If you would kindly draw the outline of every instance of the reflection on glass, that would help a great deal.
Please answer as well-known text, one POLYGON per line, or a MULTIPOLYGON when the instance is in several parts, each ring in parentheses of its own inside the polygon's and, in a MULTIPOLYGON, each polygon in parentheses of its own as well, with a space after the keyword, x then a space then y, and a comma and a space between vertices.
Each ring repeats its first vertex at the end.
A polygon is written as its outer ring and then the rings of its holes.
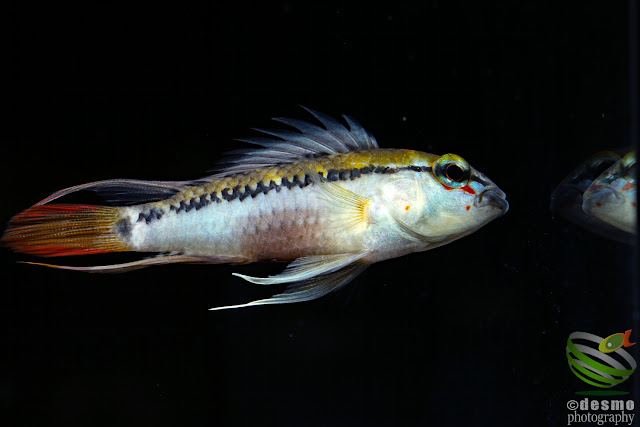
POLYGON ((635 175, 636 165, 635 152, 630 152, 598 177, 583 194, 583 211, 603 221, 629 233, 636 233, 637 198, 636 193, 636 179, 635 175))
POLYGON ((635 160, 635 152, 626 150, 601 151, 588 159, 571 172, 556 188, 551 197, 551 210, 554 215, 560 216, 580 226, 589 231, 614 240, 629 243, 633 243, 636 230, 637 207, 635 160))

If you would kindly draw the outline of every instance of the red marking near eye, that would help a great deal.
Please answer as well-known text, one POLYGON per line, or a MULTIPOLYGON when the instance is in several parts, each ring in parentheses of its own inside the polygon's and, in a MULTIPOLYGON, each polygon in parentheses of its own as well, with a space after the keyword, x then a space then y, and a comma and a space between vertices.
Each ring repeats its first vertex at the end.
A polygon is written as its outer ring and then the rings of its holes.
POLYGON ((622 187, 621 191, 626 191, 634 189, 636 186, 636 184, 634 183, 628 182, 622 187))
POLYGON ((595 204, 599 207, 602 207, 602 203, 598 202, 595 204))
POLYGON ((468 193, 474 195, 477 193, 468 185, 465 185, 467 186, 462 187, 462 190, 466 193, 468 193))
MULTIPOLYGON (((465 186, 459 189, 463 190, 466 193, 474 195, 476 194, 475 190, 474 190, 468 185, 465 186)), ((446 186, 447 185, 441 184, 445 189, 450 191, 453 190, 454 190, 454 188, 446 186)))
POLYGON ((406 210, 408 211, 410 208, 410 206, 406 206, 405 209, 406 210))
POLYGON ((469 204, 467 207, 466 205, 466 210, 469 211, 471 207, 469 204))
POLYGON ((630 202, 633 207, 636 207, 636 202, 630 202))

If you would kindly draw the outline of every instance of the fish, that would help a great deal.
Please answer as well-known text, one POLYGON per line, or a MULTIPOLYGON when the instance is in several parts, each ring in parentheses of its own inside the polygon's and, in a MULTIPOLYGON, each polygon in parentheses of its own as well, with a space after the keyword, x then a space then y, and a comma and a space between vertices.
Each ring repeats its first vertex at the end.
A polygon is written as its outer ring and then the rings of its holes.
POLYGON ((559 216, 579 226, 588 231, 614 241, 631 244, 635 241, 633 235, 593 215, 589 210, 583 208, 585 192, 590 188, 594 181, 598 180, 601 175, 618 163, 629 150, 625 149, 601 151, 591 156, 575 168, 557 187, 552 193, 551 198, 550 210, 554 216, 559 216))
POLYGON ((636 181, 636 160, 635 151, 631 151, 603 173, 595 180, 591 184, 584 193, 582 208, 585 212, 615 227, 628 233, 636 234, 637 226, 637 204, 636 181))
POLYGON ((297 119, 277 118, 272 119, 292 129, 260 130, 261 136, 239 139, 254 146, 232 152, 221 160, 218 170, 212 175, 192 181, 150 181, 119 179, 91 182, 60 190, 11 218, 1 243, 17 252, 44 257, 122 252, 152 252, 158 255, 120 264, 76 267, 34 262, 29 263, 62 269, 97 273, 122 272, 149 266, 175 263, 236 264, 276 261, 289 263, 281 273, 267 277, 253 277, 237 273, 232 274, 251 283, 263 285, 285 284, 285 290, 269 298, 210 309, 215 310, 308 301, 322 297, 346 285, 370 265, 377 262, 439 247, 468 235, 506 213, 509 207, 505 193, 486 176, 472 167, 461 157, 451 153, 438 155, 406 149, 380 148, 375 138, 353 118, 343 114, 343 122, 329 115, 305 108, 317 123, 297 119), (105 199, 105 206, 76 204, 52 203, 62 197, 81 190, 95 191, 105 199))

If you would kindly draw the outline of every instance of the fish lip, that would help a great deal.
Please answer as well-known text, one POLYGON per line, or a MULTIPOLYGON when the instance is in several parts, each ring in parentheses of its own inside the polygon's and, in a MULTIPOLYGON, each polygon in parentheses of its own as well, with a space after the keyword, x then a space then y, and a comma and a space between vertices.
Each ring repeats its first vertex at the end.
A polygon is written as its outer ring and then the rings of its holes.
POLYGON ((509 208, 509 204, 506 200, 506 194, 501 190, 497 187, 489 187, 484 190, 478 195, 474 201, 474 205, 477 207, 482 207, 488 204, 502 211, 502 216, 507 212, 509 208))

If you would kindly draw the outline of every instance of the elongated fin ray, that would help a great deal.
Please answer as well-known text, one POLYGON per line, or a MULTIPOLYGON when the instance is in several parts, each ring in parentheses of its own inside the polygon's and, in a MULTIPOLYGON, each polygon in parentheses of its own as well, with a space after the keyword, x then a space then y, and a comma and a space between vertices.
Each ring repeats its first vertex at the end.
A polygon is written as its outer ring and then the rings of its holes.
POLYGON ((45 205, 55 200, 72 193, 83 190, 89 190, 98 192, 108 203, 130 204, 162 200, 170 197, 183 189, 195 184, 195 181, 149 181, 129 179, 113 179, 87 183, 78 185, 57 191, 39 202, 35 206, 45 205))
POLYGON ((168 255, 161 255, 154 257, 125 263, 97 266, 68 266, 34 262, 20 262, 22 263, 47 267, 66 270, 96 273, 118 273, 130 271, 151 266, 178 263, 203 264, 246 263, 246 259, 239 257, 214 257, 198 256, 178 254, 172 254, 168 255))
POLYGON ((360 138, 360 140, 354 136, 353 132, 355 127, 362 127, 358 125, 351 126, 351 133, 339 122, 330 116, 310 109, 303 106, 300 106, 314 116, 319 121, 320 121, 327 131, 329 133, 337 140, 341 141, 351 150, 357 147, 359 149, 370 149, 369 144, 363 144, 363 142, 368 141, 368 138, 360 138))
POLYGON ((287 266, 287 268, 280 274, 266 278, 261 278, 248 276, 237 273, 233 273, 233 275, 239 277, 256 284, 267 285, 296 282, 306 280, 321 275, 331 273, 357 261, 363 257, 365 253, 357 254, 344 254, 326 255, 302 257, 297 259, 287 266))
MULTIPOLYGON (((264 146, 264 143, 270 149, 276 150, 296 156, 304 156, 316 154, 317 152, 314 148, 304 145, 297 145, 289 142, 277 141, 272 139, 256 137, 254 138, 236 139, 237 141, 251 143, 249 144, 264 146)), ((255 149, 256 153, 264 149, 264 148, 259 149, 255 149)))
POLYGON ((361 150, 366 150, 378 148, 378 144, 374 136, 368 133, 362 126, 358 121, 344 114, 343 117, 348 124, 350 129, 350 133, 358 145, 361 150))
POLYGON ((313 156, 320 156, 354 151, 376 149, 378 145, 374 137, 367 132, 357 121, 347 116, 343 116, 348 127, 327 115, 302 107, 321 123, 323 127, 297 119, 281 118, 274 118, 273 120, 295 128, 297 132, 285 129, 275 130, 253 129, 274 138, 256 137, 239 140, 264 147, 266 150, 250 150, 235 156, 223 158, 216 169, 218 173, 206 178, 211 179, 235 173, 247 172, 258 167, 273 166, 292 162, 313 156))
POLYGON ((225 306, 212 308, 209 310, 220 310, 265 305, 294 303, 313 300, 324 296, 344 286, 360 274, 367 268, 368 264, 358 261, 346 266, 341 269, 324 275, 316 276, 301 282, 295 282, 289 285, 285 291, 270 298, 259 300, 244 304, 225 306))
MULTIPOLYGON (((298 119, 282 118, 274 118, 273 120, 290 126, 297 129, 302 132, 303 135, 313 135, 313 141, 322 145, 327 152, 334 153, 347 152, 351 151, 349 147, 349 140, 343 140, 336 138, 331 131, 298 119)), ((276 132, 274 136, 279 136, 276 132)))
MULTIPOLYGON (((268 149, 241 149, 232 151, 227 154, 242 156, 251 156, 253 160, 257 157, 269 158, 271 162, 274 159, 280 159, 284 156, 294 158, 300 157, 296 154, 292 153, 279 149, 276 147, 272 147, 268 149)), ((308 153, 309 152, 301 148, 302 154, 308 153)))

